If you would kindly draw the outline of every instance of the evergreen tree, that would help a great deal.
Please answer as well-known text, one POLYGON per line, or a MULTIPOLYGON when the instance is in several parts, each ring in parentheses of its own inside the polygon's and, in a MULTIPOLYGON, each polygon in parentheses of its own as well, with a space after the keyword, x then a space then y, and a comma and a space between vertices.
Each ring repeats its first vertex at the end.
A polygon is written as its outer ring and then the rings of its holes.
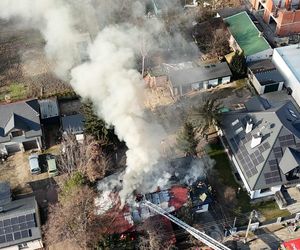
POLYGON ((177 137, 177 145, 179 149, 187 155, 191 155, 193 156, 197 155, 197 150, 198 140, 196 139, 196 135, 192 124, 189 122, 185 122, 183 127, 177 137))
POLYGON ((109 139, 108 134, 109 136, 109 130, 107 127, 107 125, 104 120, 100 119, 96 114, 94 108, 94 107, 91 101, 87 101, 87 102, 83 104, 83 111, 85 118, 85 132, 90 135, 92 135, 95 139, 104 141, 108 141, 109 139))
POLYGON ((193 124, 197 131, 201 133, 202 136, 204 136, 211 126, 212 126, 218 123, 220 114, 219 110, 222 108, 222 104, 218 101, 215 99, 209 99, 204 101, 204 104, 198 107, 194 107, 190 115, 190 119, 192 124, 193 124))
POLYGON ((236 51, 233 56, 231 60, 230 65, 229 65, 235 78, 240 78, 245 76, 246 72, 246 60, 243 52, 236 51))

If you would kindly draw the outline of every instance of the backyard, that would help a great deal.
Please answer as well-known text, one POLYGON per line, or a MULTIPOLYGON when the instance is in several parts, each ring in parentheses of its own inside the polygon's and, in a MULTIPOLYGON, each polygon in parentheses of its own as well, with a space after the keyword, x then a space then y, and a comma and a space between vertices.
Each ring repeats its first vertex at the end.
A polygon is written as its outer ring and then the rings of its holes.
POLYGON ((4 87, 0 87, 0 102, 4 102, 7 97, 7 100, 13 101, 25 99, 27 98, 27 88, 24 84, 20 83, 11 83, 13 84, 2 86, 4 87))
POLYGON ((263 220, 270 220, 279 217, 283 217, 291 214, 286 210, 280 210, 276 202, 272 200, 255 203, 250 202, 250 198, 247 193, 236 181, 233 174, 229 159, 220 141, 216 143, 210 144, 206 147, 206 151, 211 158, 215 160, 215 164, 213 168, 214 173, 219 177, 217 178, 213 178, 212 182, 217 179, 217 182, 211 184, 217 186, 218 195, 218 199, 229 208, 230 212, 236 215, 244 215, 249 213, 253 210, 258 211, 261 216, 264 217, 263 220), (230 190, 231 192, 226 191, 230 190))

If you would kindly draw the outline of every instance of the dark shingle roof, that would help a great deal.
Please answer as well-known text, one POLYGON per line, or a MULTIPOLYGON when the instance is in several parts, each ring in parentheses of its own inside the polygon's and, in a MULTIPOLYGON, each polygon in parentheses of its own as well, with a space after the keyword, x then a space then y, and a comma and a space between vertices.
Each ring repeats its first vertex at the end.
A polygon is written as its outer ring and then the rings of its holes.
POLYGON ((42 134, 39 115, 39 106, 38 101, 35 99, 27 101, 8 104, 4 105, 0 105, 0 115, 1 113, 0 122, 0 142, 10 141, 10 137, 7 134, 13 129, 21 129, 25 131, 25 137, 30 137, 41 136, 42 134))
POLYGON ((62 125, 63 131, 69 131, 73 133, 82 133, 84 129, 84 116, 80 114, 75 114, 77 115, 73 115, 62 117, 62 125))
POLYGON ((300 132, 299 128, 300 114, 290 100, 278 107, 271 107, 268 109, 260 111, 244 111, 224 114, 222 121, 222 127, 232 152, 236 159, 246 180, 248 185, 252 190, 256 190, 284 184, 289 182, 280 167, 280 162, 287 147, 291 148, 295 150, 300 150, 300 132), (260 144, 252 149, 251 145, 252 137, 261 132, 262 140, 260 144), (251 119, 254 123, 252 131, 246 134, 245 129, 246 121, 251 119))
POLYGON ((214 79, 227 76, 231 76, 232 74, 226 62, 222 62, 222 63, 213 64, 209 65, 186 69, 180 70, 171 71, 169 74, 169 78, 173 86, 174 87, 182 85, 182 86, 205 81, 214 79))
POLYGON ((273 83, 282 82, 284 82, 285 81, 283 77, 280 72, 276 69, 273 69, 273 70, 256 73, 255 76, 261 85, 265 85, 273 83))

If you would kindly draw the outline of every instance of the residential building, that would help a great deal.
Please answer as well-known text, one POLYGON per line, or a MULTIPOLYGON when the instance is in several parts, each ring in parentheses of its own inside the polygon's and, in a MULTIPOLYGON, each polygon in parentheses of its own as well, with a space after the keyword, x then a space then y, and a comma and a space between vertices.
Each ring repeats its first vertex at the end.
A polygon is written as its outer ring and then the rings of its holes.
POLYGON ((170 84, 170 88, 173 96, 182 96, 189 93, 197 90, 210 88, 222 83, 226 83, 230 82, 232 74, 226 62, 221 62, 223 63, 219 63, 201 66, 191 68, 187 68, 179 70, 174 70, 169 72, 168 76, 170 84))
POLYGON ((278 36, 286 36, 300 32, 300 0, 284 0, 286 1, 279 0, 251 0, 252 5, 255 10, 261 12, 263 16, 264 21, 270 25, 278 36))
POLYGON ((42 143, 41 136, 42 138, 42 133, 40 121, 40 107, 38 101, 35 99, 32 100, 24 101, 2 105, 0 105, 0 152, 7 154, 13 153, 19 151, 25 151, 31 149, 41 149, 42 143))
POLYGON ((272 60, 273 62, 276 66, 285 79, 285 85, 290 88, 292 92, 291 94, 299 106, 300 104, 300 50, 299 45, 291 45, 289 46, 281 47, 274 49, 273 57, 272 60))
POLYGON ((249 80, 253 86, 256 90, 258 94, 264 94, 269 92, 280 91, 283 89, 285 80, 284 79, 280 72, 276 69, 275 65, 273 64, 271 60, 260 60, 262 61, 257 61, 253 62, 248 65, 248 76, 249 80))
POLYGON ((63 132, 67 133, 71 133, 77 137, 75 138, 79 141, 82 141, 84 138, 84 133, 83 135, 84 129, 84 116, 81 114, 76 114, 74 115, 64 116, 61 118, 62 124, 62 128, 63 132))
POLYGON ((230 46, 236 51, 243 51, 247 62, 266 59, 271 58, 273 50, 266 40, 261 32, 257 28, 247 13, 244 11, 226 18, 224 18, 225 23, 227 23, 229 32, 231 33, 230 40, 230 46))
POLYGON ((249 194, 252 199, 273 195, 282 188, 283 185, 295 185, 300 182, 300 114, 291 101, 283 103, 274 107, 269 104, 267 100, 261 97, 257 96, 245 103, 246 109, 239 111, 224 113, 219 133, 236 170, 249 194))
POLYGON ((30 250, 39 249, 43 248, 42 239, 39 216, 38 208, 37 203, 34 197, 22 198, 23 199, 13 200, 13 201, 7 197, 11 197, 10 189, 8 184, 2 182, 0 185, 1 189, 0 196, 0 249, 9 250, 29 249, 30 250), (4 190, 2 189, 4 186, 4 190))

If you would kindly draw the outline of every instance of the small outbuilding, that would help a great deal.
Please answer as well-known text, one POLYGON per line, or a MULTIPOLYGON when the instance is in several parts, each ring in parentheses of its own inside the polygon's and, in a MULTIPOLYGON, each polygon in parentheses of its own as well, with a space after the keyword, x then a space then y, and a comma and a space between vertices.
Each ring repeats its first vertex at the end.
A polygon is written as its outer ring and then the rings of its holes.
POLYGON ((249 63, 248 70, 248 77, 251 83, 256 90, 258 94, 264 94, 269 92, 280 91, 283 89, 284 83, 285 81, 281 73, 277 70, 275 66, 272 62, 271 60, 260 60, 262 61, 257 61, 250 64, 249 63))
POLYGON ((218 84, 230 82, 232 74, 227 63, 225 62, 190 68, 170 71, 168 76, 171 90, 173 96, 182 96, 191 92, 202 89, 207 89, 211 87, 217 86, 218 84))

